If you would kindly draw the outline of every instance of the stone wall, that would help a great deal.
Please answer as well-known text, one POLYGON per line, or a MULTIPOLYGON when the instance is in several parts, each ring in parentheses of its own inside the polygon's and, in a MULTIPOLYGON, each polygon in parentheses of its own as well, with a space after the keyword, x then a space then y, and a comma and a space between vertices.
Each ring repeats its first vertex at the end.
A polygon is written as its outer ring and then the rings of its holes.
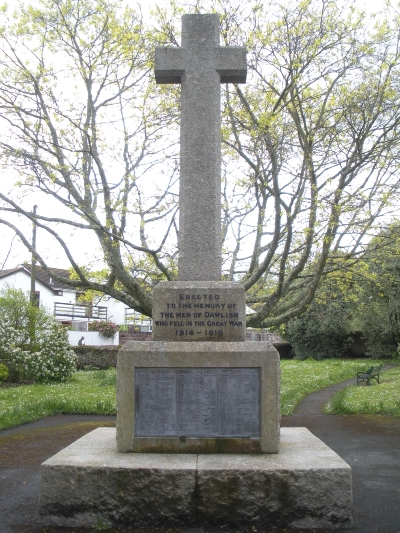
MULTIPOLYGON (((104 369, 116 366, 117 354, 120 347, 130 341, 148 341, 152 340, 152 332, 140 332, 139 328, 130 327, 128 331, 120 331, 120 342, 119 346, 70 346, 78 356, 78 368, 93 367, 104 369)), ((246 341, 263 341, 270 340, 274 346, 279 352, 281 359, 289 359, 293 358, 294 354, 292 346, 278 335, 265 332, 261 330, 246 330, 246 341)), ((345 356, 350 358, 365 357, 365 344, 360 332, 356 332, 351 335, 351 342, 346 351, 345 356)))
POLYGON ((281 343, 287 342, 283 340, 279 334, 273 333, 268 332, 264 330, 246 329, 246 336, 245 341, 265 341, 269 340, 272 344, 281 343))

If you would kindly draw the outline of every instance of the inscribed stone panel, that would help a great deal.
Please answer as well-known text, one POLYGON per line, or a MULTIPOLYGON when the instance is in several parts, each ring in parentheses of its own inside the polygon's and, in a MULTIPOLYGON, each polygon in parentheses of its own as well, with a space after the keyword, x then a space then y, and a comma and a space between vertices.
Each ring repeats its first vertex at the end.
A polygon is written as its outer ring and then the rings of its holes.
POLYGON ((260 437, 261 402, 260 397, 260 368, 136 368, 135 373, 135 437, 260 437))

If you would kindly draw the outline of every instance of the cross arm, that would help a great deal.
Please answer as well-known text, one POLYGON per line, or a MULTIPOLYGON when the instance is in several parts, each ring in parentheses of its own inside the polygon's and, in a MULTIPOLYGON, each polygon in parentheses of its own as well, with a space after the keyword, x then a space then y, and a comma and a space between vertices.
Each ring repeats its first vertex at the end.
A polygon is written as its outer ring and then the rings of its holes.
POLYGON ((185 69, 187 52, 184 48, 166 47, 157 47, 155 50, 155 64, 154 66, 156 83, 161 84, 181 84, 181 78, 185 69))
POLYGON ((220 75, 221 79, 221 83, 245 83, 246 81, 247 68, 246 61, 246 49, 243 47, 217 47, 217 67, 216 69, 220 75))

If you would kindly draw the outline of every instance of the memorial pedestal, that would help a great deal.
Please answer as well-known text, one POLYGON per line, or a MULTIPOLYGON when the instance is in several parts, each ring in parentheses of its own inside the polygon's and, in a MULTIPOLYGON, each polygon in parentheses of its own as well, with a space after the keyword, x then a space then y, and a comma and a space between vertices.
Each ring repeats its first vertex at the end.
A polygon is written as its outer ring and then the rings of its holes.
POLYGON ((188 453, 277 453, 279 445, 280 405, 279 398, 280 380, 279 354, 271 344, 266 342, 185 342, 139 341, 127 343, 118 353, 117 408, 117 449, 121 452, 188 453))
POLYGON ((174 282, 161 282, 153 290, 153 340, 171 341, 196 342, 200 341, 209 342, 238 342, 245 340, 246 324, 245 305, 245 290, 243 286, 234 282, 199 281, 185 282, 178 281, 174 282))

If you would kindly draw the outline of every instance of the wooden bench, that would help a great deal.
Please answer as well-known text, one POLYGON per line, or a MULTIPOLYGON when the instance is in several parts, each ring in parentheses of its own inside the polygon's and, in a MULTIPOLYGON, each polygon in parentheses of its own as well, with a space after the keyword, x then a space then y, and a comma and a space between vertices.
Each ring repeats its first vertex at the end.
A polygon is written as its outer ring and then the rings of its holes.
POLYGON ((357 373, 357 384, 364 383, 368 386, 371 385, 370 381, 371 379, 375 379, 379 385, 379 376, 381 369, 383 365, 382 364, 378 366, 373 366, 365 372, 361 372, 363 371, 357 373))

